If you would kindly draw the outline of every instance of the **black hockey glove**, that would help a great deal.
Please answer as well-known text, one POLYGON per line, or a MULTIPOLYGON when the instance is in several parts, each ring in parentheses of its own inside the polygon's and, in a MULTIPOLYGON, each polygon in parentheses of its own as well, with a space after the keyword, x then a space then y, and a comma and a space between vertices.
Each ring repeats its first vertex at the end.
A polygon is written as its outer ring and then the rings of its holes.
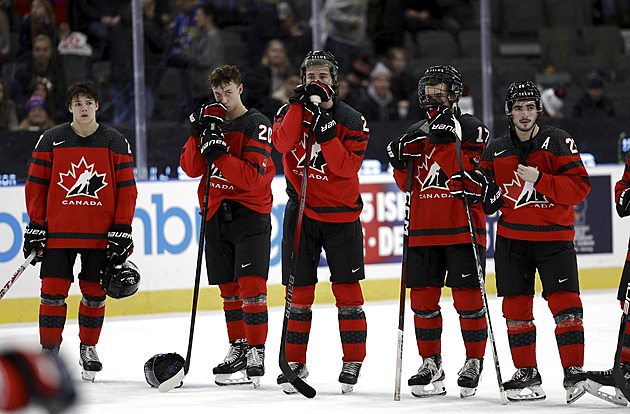
POLYGON ((418 136, 404 134, 404 135, 389 143, 387 147, 387 151, 388 157, 393 168, 403 171, 410 157, 417 157, 421 156, 424 146, 424 140, 428 137, 424 135, 418 136))
POLYGON ((213 123, 216 129, 224 122, 226 114, 226 109, 224 105, 220 103, 213 103, 211 104, 205 104, 189 115, 189 134, 194 137, 198 138, 205 128, 211 127, 213 123))
POLYGON ((121 224, 115 224, 111 226, 107 236, 108 240, 106 257, 116 265, 122 264, 133 251, 132 229, 131 225, 121 224))
POLYGON ((451 142, 455 142, 456 137, 455 118, 450 108, 444 106, 440 106, 430 111, 429 129, 432 136, 431 143, 436 145, 451 142), (434 114, 433 111, 437 111, 434 114))
POLYGON ((335 131, 336 122, 333 118, 333 115, 331 111, 328 111, 318 108, 318 115, 315 121, 313 132, 316 140, 320 145, 331 140, 337 136, 336 129, 335 131))
POLYGON ((42 261, 47 240, 47 228, 34 222, 30 222, 28 226, 25 230, 24 237, 23 254, 26 259, 34 249, 36 251, 36 255, 30 264, 34 265, 38 262, 42 261))
POLYGON ((334 95, 334 90, 327 84, 323 82, 316 80, 305 85, 305 95, 310 99, 311 96, 316 95, 321 99, 321 102, 325 102, 331 100, 334 95))
POLYGON ((200 152, 206 159, 208 165, 212 165, 217 159, 227 154, 227 146, 225 142, 223 134, 220 129, 213 130, 209 128, 202 132, 201 137, 200 152))
POLYGON ((301 84, 294 88, 294 94, 290 97, 289 98, 289 102, 292 103, 298 103, 302 105, 310 101, 306 93, 306 85, 302 84, 301 84))
POLYGON ((630 215, 630 189, 625 189, 621 194, 616 203, 616 208, 618 215, 622 218, 630 215))
POLYGON ((453 174, 448 183, 449 188, 452 196, 456 198, 461 199, 465 196, 469 203, 472 204, 482 202, 485 214, 492 214, 502 207, 501 191, 497 184, 485 177, 482 172, 478 170, 466 170, 463 175, 459 171, 453 174))

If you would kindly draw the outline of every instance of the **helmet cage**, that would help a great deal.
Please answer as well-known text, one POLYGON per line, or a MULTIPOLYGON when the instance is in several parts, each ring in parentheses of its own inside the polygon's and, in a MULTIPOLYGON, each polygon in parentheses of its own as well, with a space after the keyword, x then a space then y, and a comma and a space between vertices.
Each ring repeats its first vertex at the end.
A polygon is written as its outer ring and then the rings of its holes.
POLYGON ((433 66, 427 69, 418 84, 418 94, 420 106, 426 109, 438 107, 442 103, 433 97, 426 96, 426 86, 432 86, 445 83, 446 87, 447 98, 449 102, 454 103, 458 101, 463 91, 463 84, 461 75, 453 66, 447 65, 442 65, 438 66, 433 66))
POLYGON ((505 114, 508 116, 512 115, 512 108, 515 102, 520 101, 535 101, 536 109, 538 113, 542 112, 543 107, 542 106, 541 94, 537 86, 532 81, 517 81, 519 82, 514 82, 510 85, 506 94, 505 103, 505 114))

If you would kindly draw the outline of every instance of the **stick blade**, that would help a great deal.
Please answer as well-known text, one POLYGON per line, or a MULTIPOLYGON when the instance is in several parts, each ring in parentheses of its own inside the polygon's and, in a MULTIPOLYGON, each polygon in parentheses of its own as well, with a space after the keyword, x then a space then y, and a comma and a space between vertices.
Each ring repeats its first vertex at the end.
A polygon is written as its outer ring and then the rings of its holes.
POLYGON ((168 392, 179 385, 183 381, 185 374, 183 367, 172 377, 165 381, 161 383, 158 387, 159 392, 164 393, 168 392))
POLYGON ((296 377, 295 381, 291 381, 291 384, 297 389, 299 393, 306 397, 310 399, 315 397, 316 393, 316 390, 300 378, 296 377))

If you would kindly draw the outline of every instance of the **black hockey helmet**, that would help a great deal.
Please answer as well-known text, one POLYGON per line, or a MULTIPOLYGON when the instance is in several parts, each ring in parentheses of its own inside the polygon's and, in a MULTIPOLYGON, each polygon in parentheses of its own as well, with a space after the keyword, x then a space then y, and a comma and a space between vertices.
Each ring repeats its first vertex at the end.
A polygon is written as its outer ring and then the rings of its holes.
POLYGON ((418 94, 420 106, 426 109, 430 109, 439 106, 439 102, 435 99, 426 96, 426 86, 442 84, 446 84, 449 102, 453 103, 458 101, 462 94, 463 90, 463 82, 460 74, 452 65, 436 65, 428 68, 423 75, 418 84, 418 94))
POLYGON ((328 66, 330 70, 331 75, 334 85, 330 86, 336 86, 338 82, 338 74, 339 66, 334 56, 331 52, 324 50, 316 50, 308 52, 308 53, 302 62, 300 68, 301 80, 303 84, 306 83, 306 71, 309 66, 328 66))
POLYGON ((169 353, 165 354, 157 354, 150 358, 144 365, 145 378, 148 384, 153 387, 157 387, 162 383, 171 378, 184 367, 185 360, 182 356, 176 353, 169 353))
POLYGON ((505 114, 509 116, 511 113, 513 104, 518 101, 534 101, 538 112, 542 112, 543 107, 542 106, 541 94, 537 86, 531 81, 516 81, 509 86, 506 94, 505 103, 505 114))
POLYGON ((108 296, 112 298, 119 299, 126 298, 133 295, 138 291, 140 282, 140 274, 136 265, 127 259, 123 264, 115 266, 110 270, 109 268, 102 272, 101 285, 108 296))

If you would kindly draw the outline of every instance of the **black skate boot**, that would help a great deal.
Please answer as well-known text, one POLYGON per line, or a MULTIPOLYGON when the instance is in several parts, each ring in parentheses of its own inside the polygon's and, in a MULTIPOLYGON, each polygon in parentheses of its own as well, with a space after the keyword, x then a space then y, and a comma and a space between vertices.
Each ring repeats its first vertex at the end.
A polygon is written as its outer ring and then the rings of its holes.
MULTIPOLYGON (((299 378, 304 379, 308 377, 309 373, 307 368, 305 364, 293 362, 289 362, 289 366, 294 373, 296 373, 299 378)), ((280 374, 277 379, 277 383, 282 387, 283 391, 287 394, 294 394, 298 392, 297 390, 288 380, 283 374, 280 374)))
POLYGON ((412 387, 411 392, 413 396, 420 398, 445 395, 446 391, 443 382, 445 375, 442 368, 441 354, 436 354, 430 357, 423 358, 423 363, 416 374, 408 380, 408 385, 412 387), (431 389, 425 389, 427 385, 431 385, 431 389))
POLYGON ((343 362, 342 370, 339 376, 339 381, 342 385, 342 394, 349 393, 353 391, 354 386, 357 382, 362 364, 362 362, 343 362))
POLYGON ((566 400, 569 405, 585 394, 586 390, 584 389, 584 385, 587 378, 587 375, 580 366, 571 366, 564 369, 564 378, 563 385, 566 390, 566 400))
POLYGON ((587 379, 584 385, 584 389, 591 394, 603 400, 619 406, 627 406, 628 402, 621 390, 617 387, 613 377, 613 368, 603 371, 587 371, 587 379), (608 392, 610 386, 615 393, 614 395, 608 392), (606 387, 604 392, 600 389, 606 387))
POLYGON ((542 382, 541 377, 536 365, 532 367, 522 368, 517 369, 517 370, 511 379, 503 384, 506 393, 507 399, 513 402, 543 400, 547 397, 541 386, 542 382), (520 392, 524 390, 529 391, 523 394, 520 392))
POLYGON ((460 397, 463 398, 474 396, 476 392, 483 368, 483 358, 473 358, 467 357, 464 365, 459 372, 458 384, 460 387, 460 397))
POLYGON ((95 378, 96 372, 102 371, 102 365, 100 361, 94 345, 86 345, 80 342, 80 360, 79 362, 82 368, 82 379, 93 382, 95 378))
POLYGON ((60 346, 58 345, 56 346, 43 346, 42 349, 42 353, 58 355, 59 354, 60 346))
POLYGON ((215 376, 215 383, 218 385, 248 384, 253 382, 246 374, 247 362, 247 356, 248 346, 245 340, 237 340, 230 343, 230 347, 224 361, 213 368, 213 373, 215 376))
POLYGON ((260 377, 264 376, 265 370, 264 364, 265 348, 264 344, 257 346, 250 346, 247 355, 247 363, 246 374, 251 380, 255 388, 259 387, 260 383, 260 377))

